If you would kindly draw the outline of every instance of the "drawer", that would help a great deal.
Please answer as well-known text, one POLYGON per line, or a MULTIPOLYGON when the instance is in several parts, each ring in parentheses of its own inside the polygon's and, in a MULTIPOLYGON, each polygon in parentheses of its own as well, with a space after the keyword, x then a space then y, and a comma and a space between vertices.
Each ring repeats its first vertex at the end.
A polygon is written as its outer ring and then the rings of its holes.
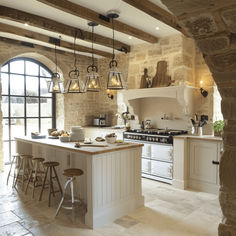
POLYGON ((146 159, 142 159, 142 172, 149 173, 151 173, 151 161, 146 159))
POLYGON ((167 178, 172 179, 173 177, 173 165, 174 164, 170 163, 155 161, 151 161, 151 174, 167 178))
POLYGON ((173 146, 169 146, 154 144, 152 144, 151 147, 151 158, 157 160, 161 160, 171 162, 173 162, 173 146))

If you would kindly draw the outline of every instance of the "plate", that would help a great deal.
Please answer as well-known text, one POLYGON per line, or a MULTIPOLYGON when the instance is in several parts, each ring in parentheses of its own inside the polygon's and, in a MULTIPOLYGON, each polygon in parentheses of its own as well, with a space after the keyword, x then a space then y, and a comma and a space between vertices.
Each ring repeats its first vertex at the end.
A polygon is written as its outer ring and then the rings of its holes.
POLYGON ((59 136, 48 136, 49 139, 59 139, 59 136))

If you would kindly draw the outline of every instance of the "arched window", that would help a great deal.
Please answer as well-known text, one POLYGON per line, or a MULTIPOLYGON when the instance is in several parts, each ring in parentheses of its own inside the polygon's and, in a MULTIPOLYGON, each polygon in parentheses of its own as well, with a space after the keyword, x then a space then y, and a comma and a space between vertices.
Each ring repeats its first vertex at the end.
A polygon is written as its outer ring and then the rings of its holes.
POLYGON ((29 135, 33 132, 40 132, 47 135, 47 129, 50 128, 55 127, 55 95, 48 93, 47 86, 47 80, 50 79, 52 73, 49 69, 38 61, 27 58, 17 58, 9 61, 1 67, 2 104, 1 104, 3 116, 3 140, 4 162, 7 163, 11 161, 11 155, 15 153, 15 146, 14 137, 21 135, 29 135))

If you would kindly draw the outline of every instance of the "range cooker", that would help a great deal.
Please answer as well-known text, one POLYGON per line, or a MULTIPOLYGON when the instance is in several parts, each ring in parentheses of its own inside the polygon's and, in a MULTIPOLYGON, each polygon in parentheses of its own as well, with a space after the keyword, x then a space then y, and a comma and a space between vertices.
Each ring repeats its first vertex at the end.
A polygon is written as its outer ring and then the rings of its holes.
POLYGON ((179 135, 188 133, 187 131, 181 130, 159 129, 132 129, 134 130, 125 131, 123 134, 124 141, 131 142, 136 142, 144 144, 142 152, 142 176, 148 178, 164 182, 171 184, 173 179, 173 136, 179 135))

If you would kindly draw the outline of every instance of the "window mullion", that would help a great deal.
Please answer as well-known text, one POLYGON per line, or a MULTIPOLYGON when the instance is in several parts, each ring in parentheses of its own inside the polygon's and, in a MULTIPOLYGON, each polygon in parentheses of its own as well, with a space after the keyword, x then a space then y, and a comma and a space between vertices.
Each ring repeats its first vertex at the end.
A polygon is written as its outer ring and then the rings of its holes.
POLYGON ((24 131, 26 136, 27 134, 27 118, 26 120, 27 115, 27 111, 26 108, 27 110, 26 103, 26 62, 24 59, 24 131))
POLYGON ((40 67, 41 67, 39 64, 38 68, 39 72, 38 70, 38 97, 39 95, 38 102, 38 107, 39 121, 39 131, 41 134, 41 106, 40 99, 41 95, 40 90, 41 86, 40 85, 41 82, 40 77, 40 67))

